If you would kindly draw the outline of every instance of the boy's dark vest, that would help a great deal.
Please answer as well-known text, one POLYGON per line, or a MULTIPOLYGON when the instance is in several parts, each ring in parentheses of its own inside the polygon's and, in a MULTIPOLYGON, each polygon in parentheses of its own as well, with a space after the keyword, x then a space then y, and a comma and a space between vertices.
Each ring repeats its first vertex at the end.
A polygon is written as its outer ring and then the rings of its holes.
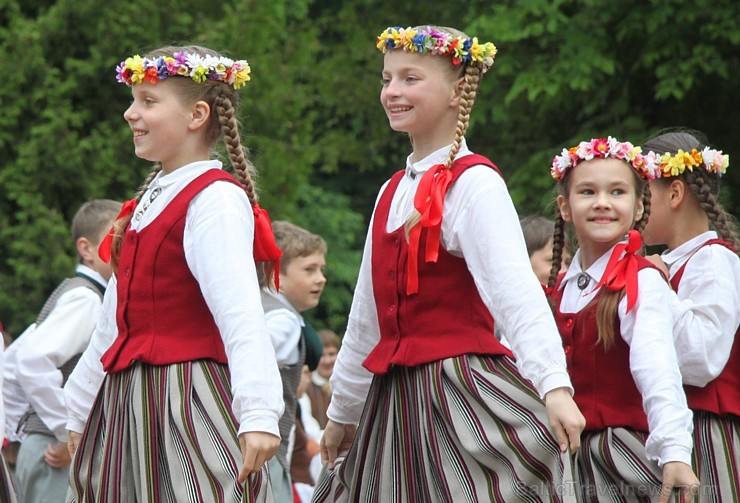
MULTIPOLYGON (((88 288, 100 296, 101 303, 105 290, 105 288, 91 278, 81 273, 78 273, 73 277, 65 279, 52 293, 44 304, 36 320, 36 326, 40 325, 54 309, 59 298, 65 293, 76 288, 83 287, 88 288)), ((39 417, 32 405, 19 422, 19 428, 23 427, 24 432, 29 433, 39 433, 54 437, 54 434, 39 417)), ((78 353, 62 365, 59 369, 62 374, 62 386, 66 383, 80 358, 83 353, 78 353)))
POLYGON ((117 274, 117 289, 118 301, 116 318, 119 335, 101 359, 107 373, 119 372, 138 361, 153 365, 165 365, 207 358, 226 365, 227 360, 221 336, 200 289, 187 264, 183 247, 183 239, 187 209, 193 198, 205 188, 218 180, 238 184, 231 175, 219 169, 210 169, 191 181, 167 206, 155 220, 139 232, 127 228, 121 250, 117 274))
MULTIPOLYGON (((363 363, 366 369, 376 374, 383 374, 389 371, 392 365, 414 366, 465 354, 513 355, 509 349, 502 345, 494 335, 494 321, 482 300, 464 259, 453 256, 440 245, 438 261, 434 264, 420 259, 418 267, 419 291, 412 295, 406 295, 408 246, 403 227, 388 233, 386 227, 392 199, 404 172, 400 171, 394 175, 378 201, 372 229, 372 273, 373 287, 380 329, 380 340, 363 363)), ((451 167, 453 185, 462 173, 472 166, 482 164, 498 171, 491 161, 479 155, 469 155, 456 160, 451 167)), ((419 256, 424 258, 427 229, 421 231, 419 256)))
MULTIPOLYGON (((705 411, 720 415, 732 414, 740 417, 740 330, 737 329, 728 361, 719 376, 703 387, 699 387, 687 385, 684 386, 690 410, 705 411)), ((672 288, 678 293, 680 282, 687 264, 691 259, 690 257, 679 269, 670 280, 672 288)), ((716 244, 724 246, 731 250, 735 251, 731 245, 719 239, 710 239, 700 247, 716 244)))
MULTIPOLYGON (((586 421, 585 430, 590 431, 602 430, 608 427, 624 427, 645 432, 649 432, 647 418, 643 408, 642 397, 636 386, 630 370, 630 346, 621 338, 621 324, 619 318, 615 315, 614 328, 614 344, 607 352, 601 343, 597 344, 598 330, 596 317, 597 305, 605 287, 600 290, 587 306, 577 313, 562 313, 559 308, 564 291, 559 286, 565 274, 561 274, 551 294, 555 311, 555 318, 563 343, 568 369, 575 392, 574 399, 586 421)), ((636 255, 639 270, 656 267, 642 256, 636 255)))
MULTIPOLYGON (((303 365, 305 360, 306 348, 304 336, 302 332, 299 342, 299 359, 296 364, 279 369, 282 384, 285 407, 284 412, 279 421, 279 428, 281 439, 280 445, 276 455, 278 460, 286 471, 286 473, 290 473, 290 465, 288 461, 288 450, 291 430, 295 424, 298 405, 296 393, 301 379, 303 365)), ((261 296, 263 309, 265 313, 279 309, 288 309, 300 318, 300 314, 292 307, 283 303, 262 291, 261 296)))

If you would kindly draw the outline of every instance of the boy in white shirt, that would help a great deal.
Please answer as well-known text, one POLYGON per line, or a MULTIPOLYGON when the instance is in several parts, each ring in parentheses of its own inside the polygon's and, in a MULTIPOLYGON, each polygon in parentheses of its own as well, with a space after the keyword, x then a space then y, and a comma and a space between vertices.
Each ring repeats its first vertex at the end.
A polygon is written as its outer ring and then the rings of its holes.
POLYGON ((74 276, 64 280, 47 299, 35 323, 11 347, 18 345, 14 353, 15 377, 30 406, 20 422, 20 427, 25 433, 18 455, 16 470, 19 500, 27 503, 65 501, 68 485, 70 457, 67 447, 67 411, 63 391, 64 383, 88 344, 101 311, 103 293, 111 274, 110 266, 98 257, 98 247, 110 229, 123 204, 110 200, 92 200, 82 205, 72 220, 71 233, 79 259, 74 276))
MULTIPOLYGON (((282 252, 278 293, 262 287, 262 301, 266 321, 274 347, 283 384, 283 395, 285 402, 285 411, 280 421, 281 444, 276 456, 268 462, 275 503, 293 502, 290 474, 290 457, 294 435, 297 400, 296 394, 304 363, 308 361, 307 354, 316 346, 317 335, 304 320, 300 313, 317 306, 326 281, 324 274, 327 246, 325 241, 319 236, 288 222, 277 221, 272 224, 276 242, 282 252)), ((318 355, 322 354, 319 347, 318 355)))

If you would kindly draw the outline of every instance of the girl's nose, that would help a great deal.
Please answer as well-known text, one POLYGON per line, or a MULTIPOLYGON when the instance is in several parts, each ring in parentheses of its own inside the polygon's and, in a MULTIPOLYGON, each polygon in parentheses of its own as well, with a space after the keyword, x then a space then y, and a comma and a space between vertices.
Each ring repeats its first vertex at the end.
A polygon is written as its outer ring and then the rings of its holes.
POLYGON ((124 111, 123 116, 125 120, 130 122, 133 119, 134 115, 134 105, 133 103, 124 111))

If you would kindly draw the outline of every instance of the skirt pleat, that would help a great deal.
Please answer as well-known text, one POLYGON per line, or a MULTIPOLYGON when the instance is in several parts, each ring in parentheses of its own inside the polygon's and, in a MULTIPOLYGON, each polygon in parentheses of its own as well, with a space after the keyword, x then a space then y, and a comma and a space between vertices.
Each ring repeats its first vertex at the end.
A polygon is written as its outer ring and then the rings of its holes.
POLYGON ((692 459, 694 470, 701 483, 698 503, 709 503, 736 502, 740 501, 740 417, 733 415, 720 416, 702 411, 694 411, 694 450, 692 459))
POLYGON ((583 432, 581 446, 576 456, 576 471, 581 491, 581 502, 586 503, 648 503, 658 501, 661 489, 662 471, 658 466, 657 462, 648 460, 645 451, 646 433, 623 428, 608 428, 604 430, 583 432))
POLYGON ((242 465, 242 455, 237 436, 237 423, 231 408, 232 397, 227 366, 205 360, 163 366, 135 365, 121 372, 107 376, 96 400, 73 462, 70 502, 254 502, 273 501, 266 469, 250 476, 245 487, 235 480, 242 465))
POLYGON ((415 367, 395 367, 387 374, 374 377, 354 444, 346 456, 338 461, 333 472, 325 468, 314 492, 313 501, 390 502, 558 502, 575 501, 575 489, 569 454, 560 454, 557 442, 551 433, 544 404, 529 382, 520 376, 513 361, 505 356, 466 355, 415 367))

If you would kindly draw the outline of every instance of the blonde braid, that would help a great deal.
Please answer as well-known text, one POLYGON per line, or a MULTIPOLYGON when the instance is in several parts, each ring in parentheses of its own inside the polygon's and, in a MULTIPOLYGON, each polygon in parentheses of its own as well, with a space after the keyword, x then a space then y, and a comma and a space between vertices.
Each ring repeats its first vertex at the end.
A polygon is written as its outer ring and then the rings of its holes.
POLYGON ((463 89, 460 102, 458 118, 454 139, 450 151, 447 162, 445 164, 448 168, 452 165, 459 150, 462 141, 468 128, 470 115, 471 111, 476 99, 479 84, 481 76, 481 70, 478 66, 468 65, 465 70, 463 89))
MULTIPOLYGON (((111 250, 111 265, 113 272, 117 272, 118 266, 118 261, 125 231, 133 215, 132 213, 114 223, 114 235, 111 250)), ((146 179, 137 192, 134 197, 135 201, 138 203, 156 176, 162 169, 161 163, 156 163, 146 179)))

